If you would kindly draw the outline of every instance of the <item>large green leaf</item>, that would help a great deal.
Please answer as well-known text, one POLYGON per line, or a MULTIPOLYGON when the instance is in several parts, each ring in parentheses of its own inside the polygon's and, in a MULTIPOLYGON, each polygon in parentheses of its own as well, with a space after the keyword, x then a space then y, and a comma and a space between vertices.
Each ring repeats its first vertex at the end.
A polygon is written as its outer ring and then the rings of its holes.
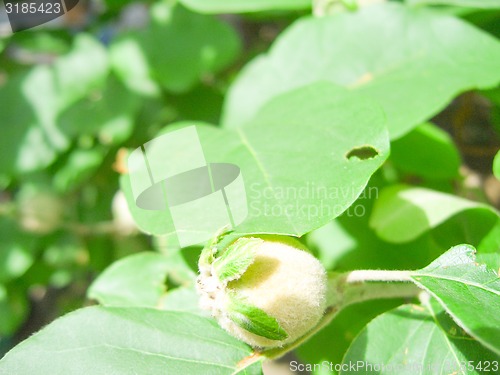
POLYGON ((151 253, 141 253, 130 256, 116 262, 103 272, 94 282, 89 289, 88 294, 89 298, 95 299, 104 305, 113 306, 158 307, 166 293, 166 281, 170 272, 182 273, 184 280, 194 280, 196 274, 186 267, 182 268, 179 264, 175 256, 166 256, 161 254, 149 252, 151 253))
POLYGON ((285 10, 306 9, 310 8, 312 3, 311 0, 239 0, 235 1, 219 0, 180 0, 184 5, 191 8, 196 11, 210 13, 229 13, 252 12, 270 10, 285 10))
POLYGON ((440 302, 446 310, 465 331, 490 349, 500 355, 500 279, 498 273, 476 262, 475 250, 472 246, 462 245, 451 249, 428 266, 411 274, 416 284, 424 288, 440 302))
POLYGON ((498 213, 490 206, 467 200, 456 196, 435 191, 429 189, 395 185, 387 188, 382 191, 379 198, 376 202, 370 220, 370 225, 376 232, 378 236, 387 241, 397 243, 405 242, 415 239, 423 233, 441 224, 455 215, 467 210, 478 210, 483 211, 482 220, 489 225, 494 224, 494 220, 498 217, 498 213))
POLYGON ((376 318, 356 337, 343 360, 344 369, 341 374, 349 373, 350 364, 359 364, 356 373, 361 374, 371 374, 376 373, 382 375, 398 373, 402 375, 425 374, 474 374, 497 373, 500 358, 483 347, 464 333, 434 301, 424 307, 417 305, 405 305, 384 314, 376 318), (489 372, 483 372, 487 365, 489 372))
MULTIPOLYGON (((235 130, 228 130, 207 126, 197 126, 206 161, 213 163, 232 163, 240 168, 245 185, 248 208, 248 217, 236 230, 241 233, 273 233, 299 236, 325 224, 348 208, 363 190, 372 173, 381 165, 388 155, 388 139, 381 111, 371 102, 329 83, 318 83, 289 93, 275 99, 263 108, 252 124, 235 130)), ((142 229, 154 234, 173 233, 168 211, 149 211, 138 208, 134 203, 128 183, 128 176, 124 176, 123 186, 133 215, 142 229)), ((170 154, 159 160, 179 160, 182 156, 171 155, 171 150, 165 150, 170 154)), ((178 148, 187 153, 194 146, 188 142, 178 148)), ((196 215, 209 215, 211 212, 197 212, 196 215)))
MULTIPOLYGON (((231 374, 236 370, 238 362, 251 353, 251 349, 222 330, 213 320, 184 312, 173 312, 142 308, 118 308, 93 307, 79 310, 57 320, 13 349, 0 362, 0 374, 33 375, 83 375, 87 374, 104 375, 166 374, 218 375, 231 374)), ((242 373, 249 375, 260 373, 258 368, 254 367, 242 373)))
POLYGON ((445 5, 461 7, 465 7, 487 9, 491 9, 500 8, 500 2, 497 0, 406 0, 407 3, 411 5, 445 5))
POLYGON ((240 42, 236 33, 229 25, 210 16, 197 14, 190 11, 179 5, 172 5, 164 3, 156 3, 152 8, 152 19, 150 27, 146 30, 130 33, 119 39, 112 48, 113 58, 113 65, 118 74, 130 88, 142 93, 152 94, 157 91, 152 80, 159 82, 165 89, 177 92, 186 91, 196 84, 200 79, 208 77, 224 68, 236 58, 240 48, 240 42), (127 57, 131 56, 131 63, 127 57))
POLYGON ((383 5, 367 7, 353 13, 344 13, 324 18, 305 18, 298 21, 280 36, 268 54, 258 57, 246 66, 231 88, 226 102, 223 123, 229 127, 236 127, 249 122, 263 105, 273 97, 294 88, 318 81, 330 81, 375 98, 380 102, 386 112, 391 138, 397 138, 442 109, 458 93, 476 87, 494 87, 500 80, 500 43, 487 34, 457 19, 422 8, 409 8, 400 4, 388 3, 383 5))
POLYGON ((70 143, 69 137, 57 125, 57 117, 59 113, 76 101, 85 97, 92 90, 102 85, 108 73, 108 65, 106 51, 101 44, 86 34, 80 34, 74 41, 73 49, 67 54, 59 58, 51 65, 39 65, 27 71, 10 77, 6 84, 0 87, 0 101, 2 105, 0 124, 0 147, 2 154, 0 161, 0 172, 10 174, 37 170, 50 164, 58 154, 67 148, 70 143))
POLYGON ((398 139, 391 144, 391 160, 398 169, 404 172, 427 178, 438 179, 447 179, 456 178, 459 174, 459 169, 461 161, 459 153, 450 136, 444 131, 430 123, 425 123, 420 125, 404 136, 398 139))

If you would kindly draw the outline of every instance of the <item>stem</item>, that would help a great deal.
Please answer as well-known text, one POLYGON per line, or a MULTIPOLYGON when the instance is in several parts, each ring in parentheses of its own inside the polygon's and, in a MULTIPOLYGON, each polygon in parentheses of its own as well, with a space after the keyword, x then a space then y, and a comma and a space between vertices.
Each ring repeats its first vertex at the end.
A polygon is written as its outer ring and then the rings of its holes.
MULTIPOLYGON (((376 282, 370 283, 345 284, 339 309, 342 309, 352 304, 363 302, 368 300, 379 299, 404 298, 411 298, 416 297, 421 290, 414 284, 410 283, 397 283, 376 282)), ((337 281, 333 283, 337 286, 337 281)))
POLYGON ((352 271, 347 273, 345 279, 347 283, 368 282, 412 282, 411 276, 411 271, 398 271, 376 270, 358 270, 356 271, 352 271))
POLYGON ((92 224, 84 224, 76 222, 64 223, 61 226, 62 228, 70 231, 82 236, 92 236, 99 235, 116 234, 120 232, 114 223, 115 222, 109 221, 92 224))

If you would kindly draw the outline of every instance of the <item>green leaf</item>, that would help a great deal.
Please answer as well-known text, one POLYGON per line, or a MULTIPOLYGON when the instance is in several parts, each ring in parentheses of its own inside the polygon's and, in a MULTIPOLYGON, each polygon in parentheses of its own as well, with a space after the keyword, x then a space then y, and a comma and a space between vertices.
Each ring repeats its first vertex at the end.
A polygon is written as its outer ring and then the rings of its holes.
POLYGON ((133 0, 104 0, 107 10, 119 10, 127 6, 128 4, 133 2, 133 0))
MULTIPOLYGON (((27 318, 29 311, 29 303, 27 299, 27 291, 18 287, 11 287, 9 288, 1 284, 0 285, 0 338, 3 336, 9 336, 14 335, 27 318)), ((1 367, 0 372, 1 374, 1 367)))
MULTIPOLYGON (((107 53, 105 46, 92 36, 88 34, 81 33, 75 37, 71 51, 66 55, 62 56, 56 60, 52 67, 47 67, 51 72, 51 80, 48 92, 51 94, 53 89, 57 96, 57 109, 59 113, 70 105, 83 98, 95 89, 102 87, 106 80, 109 70, 109 65, 107 53)), ((40 87, 35 86, 30 88, 32 98, 39 98, 45 95, 40 95, 39 91, 40 87)), ((45 109, 38 107, 36 109, 40 111, 45 109)), ((43 68, 39 66, 34 70, 43 68)))
POLYGON ((88 294, 89 298, 95 299, 104 305, 113 306, 157 307, 164 296, 166 292, 166 285, 167 277, 170 272, 184 272, 185 278, 194 280, 195 274, 186 268, 176 267, 176 261, 171 257, 155 253, 138 253, 130 256, 116 262, 103 272, 94 282, 89 289, 88 294))
POLYGON ((191 287, 178 287, 168 291, 163 297, 157 307, 163 310, 176 311, 183 311, 198 315, 207 316, 209 312, 202 310, 199 306, 199 296, 197 292, 194 287, 190 286, 191 287))
POLYGON ((282 340, 287 339, 288 335, 275 318, 269 315, 261 309, 248 303, 248 302, 232 293, 229 300, 226 310, 229 318, 240 327, 256 335, 273 340, 282 340))
POLYGON ((500 220, 499 218, 489 231, 483 236, 482 240, 478 243, 476 247, 478 251, 477 256, 477 261, 484 264, 491 269, 500 270, 500 220))
POLYGON ((128 174, 125 174, 120 177, 120 187, 126 198, 127 204, 131 214, 136 223, 138 228, 146 234, 161 235, 166 238, 170 238, 171 240, 176 242, 174 227, 171 216, 168 210, 146 210, 139 208, 136 204, 132 191, 130 179, 128 174))
POLYGON ((131 135, 134 126, 135 116, 139 108, 139 104, 136 96, 126 89, 118 80, 113 77, 109 77, 105 86, 98 90, 94 90, 86 97, 76 103, 60 114, 59 119, 59 126, 69 137, 74 138, 82 135, 97 136, 101 144, 117 144, 123 142, 131 135))
POLYGON ((500 179, 500 150, 496 155, 494 159, 493 166, 493 172, 495 176, 499 181, 500 179))
MULTIPOLYGON (((351 343, 361 330, 372 320, 381 314, 400 305, 404 301, 398 300, 373 300, 351 305, 339 312, 329 324, 296 349, 295 352, 302 363, 315 364, 321 364, 325 361, 336 364, 342 363, 342 359, 351 343)), ((338 371, 330 371, 330 368, 320 368, 310 372, 316 375, 338 374, 338 371)))
POLYGON ((221 114, 224 96, 218 87, 209 86, 210 82, 206 85, 200 85, 192 89, 188 92, 181 94, 172 95, 168 98, 169 102, 174 106, 178 114, 179 118, 191 121, 197 121, 218 124, 221 114), (197 103, 194 107, 193 103, 197 103))
POLYGON ((374 103, 329 83, 323 82, 297 89, 275 99, 262 108, 251 124, 235 130, 220 130, 212 128, 201 128, 200 135, 207 160, 233 163, 240 167, 247 194, 248 218, 235 229, 240 233, 270 233, 300 236, 327 223, 347 209, 363 190, 370 177, 380 166, 388 155, 388 140, 382 114, 374 103), (355 152, 364 147, 373 150, 377 155, 366 159, 357 157, 355 152))
POLYGON ((210 76, 218 72, 233 62, 240 50, 240 42, 236 33, 230 26, 210 16, 197 14, 190 11, 179 5, 172 5, 158 2, 152 8, 152 19, 150 27, 143 31, 131 32, 118 40, 113 46, 112 51, 113 66, 118 75, 123 79, 127 86, 140 93, 152 95, 156 94, 157 90, 152 80, 156 81, 167 90, 178 92, 185 92, 196 84, 199 80, 210 76), (133 56, 131 64, 126 56, 133 56))
POLYGON ((493 9, 500 8, 500 2, 497 0, 405 0, 408 4, 413 6, 428 5, 444 5, 460 7, 464 7, 486 9, 493 9))
MULTIPOLYGON (((237 369, 237 363, 245 357, 251 354, 251 349, 222 330, 213 320, 184 312, 173 312, 142 308, 131 308, 91 307, 76 311, 57 320, 10 351, 0 362, 0 373, 22 375, 81 375, 86 374, 105 375, 164 374, 220 375, 231 374, 237 369)), ((257 373, 248 371, 247 375, 257 373)))
MULTIPOLYGON (((234 230, 239 233, 270 233, 300 236, 327 223, 347 209, 363 190, 371 175, 387 159, 389 144, 381 110, 371 102, 329 83, 317 83, 291 92, 275 99, 263 108, 252 124, 236 130, 221 129, 209 126, 196 126, 207 162, 228 163, 234 164, 240 168, 246 191, 248 214, 247 219, 234 230), (365 158, 356 151, 364 147, 370 149, 376 156, 365 158)), ((122 186, 134 218, 141 229, 154 234, 172 234, 174 230, 169 210, 155 211, 142 210, 136 206, 131 193, 129 176, 125 174, 122 178, 122 186)), ((166 150, 166 155, 158 159, 174 162, 183 156, 172 155, 171 150, 166 150)), ((185 145, 179 144, 179 149, 186 153, 194 146, 187 140, 185 145)), ((205 220, 210 220, 210 212, 197 212, 196 215, 207 215, 205 220)), ((246 204, 243 198, 238 204, 246 204)))
POLYGON ((417 285, 424 288, 442 304, 445 309, 464 330, 494 352, 500 355, 500 314, 500 279, 497 273, 476 262, 475 250, 472 246, 462 245, 451 249, 428 266, 412 273, 412 277, 417 285))
POLYGON ((70 143, 68 136, 57 125, 57 117, 65 109, 78 100, 83 98, 94 89, 102 85, 108 73, 108 65, 106 51, 102 45, 91 37, 85 34, 80 34, 75 38, 72 50, 67 54, 56 59, 52 65, 38 65, 30 70, 10 77, 6 84, 0 87, 0 101, 2 105, 2 117, 0 121, 0 147, 2 154, 0 161, 0 173, 11 174, 18 174, 40 169, 52 163, 57 155, 67 149, 70 143))
POLYGON ((159 86, 153 78, 152 70, 148 63, 146 53, 141 46, 143 42, 139 35, 130 34, 113 42, 110 47, 110 62, 114 72, 129 90, 143 96, 157 96, 161 93, 159 86))
POLYGON ((198 267, 200 270, 205 269, 210 269, 212 264, 215 260, 216 255, 219 251, 219 246, 222 239, 227 233, 228 227, 224 227, 217 231, 214 235, 206 244, 203 249, 199 257, 198 263, 198 267))
POLYGON ((307 9, 311 8, 311 0, 240 0, 236 1, 218 0, 180 0, 184 5, 196 11, 208 13, 230 13, 253 12, 272 10, 290 10, 307 9))
POLYGON ((254 261, 256 248, 259 244, 263 243, 263 240, 258 238, 245 238, 241 237, 236 242, 229 246, 221 256, 215 260, 213 264, 214 270, 219 280, 224 283, 238 279, 254 261))
MULTIPOLYGON (((491 373, 496 373, 495 367, 498 363, 499 357, 482 347, 478 342, 473 340, 463 332, 434 301, 424 308, 418 305, 405 305, 384 314, 374 319, 354 340, 343 360, 343 364, 348 370, 350 364, 358 363, 365 366, 357 368, 356 374, 371 374, 375 372, 380 375, 397 374, 405 375, 422 374, 487 374, 475 366, 482 366, 483 371, 488 362, 491 373), (474 367, 468 368, 468 361, 472 361, 474 367)), ((342 375, 350 371, 342 371, 342 375)))
POLYGON ((396 243, 406 242, 415 239, 423 233, 441 224, 455 215, 466 210, 482 210, 487 217, 494 219, 499 216, 496 211, 490 206, 471 201, 455 196, 427 189, 395 185, 387 188, 382 191, 379 198, 376 202, 370 220, 370 225, 376 232, 378 236, 386 241, 396 243))
POLYGON ((304 18, 296 22, 278 38, 268 54, 258 57, 245 67, 231 88, 225 106, 223 124, 228 127, 237 127, 249 122, 263 105, 275 96, 304 85, 319 81, 331 81, 378 100, 386 112, 388 128, 392 139, 396 139, 441 110, 459 93, 474 87, 485 88, 497 85, 500 80, 500 70, 497 63, 500 59, 500 43, 492 37, 460 20, 422 8, 410 8, 396 3, 386 3, 379 6, 366 7, 356 12, 344 12, 338 15, 319 18, 304 18))
POLYGON ((90 177, 99 167, 102 163, 105 156, 104 150, 100 148, 93 148, 91 149, 77 149, 72 151, 65 163, 60 169, 55 172, 53 182, 55 187, 58 191, 65 192, 78 186, 90 177))
POLYGON ((0 283, 4 283, 23 275, 35 261, 37 250, 36 246, 37 242, 36 238, 28 234, 21 232, 15 222, 4 217, 0 217, 0 236, 1 240, 0 245, 0 283))
POLYGON ((404 136, 391 143, 391 154, 390 158, 394 165, 400 170, 404 172, 432 179, 450 179, 458 177, 461 162, 459 153, 451 137, 444 131, 430 123, 425 123, 420 125, 404 136))

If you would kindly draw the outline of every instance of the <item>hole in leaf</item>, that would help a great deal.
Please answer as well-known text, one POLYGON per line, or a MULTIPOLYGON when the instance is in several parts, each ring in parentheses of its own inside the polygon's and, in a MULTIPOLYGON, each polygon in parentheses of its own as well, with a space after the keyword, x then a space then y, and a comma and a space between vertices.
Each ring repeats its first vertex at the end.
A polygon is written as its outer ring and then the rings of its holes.
POLYGON ((346 154, 346 158, 349 160, 356 158, 361 160, 365 160, 370 159, 376 157, 379 153, 374 147, 369 145, 364 145, 366 146, 357 147, 352 149, 346 154))

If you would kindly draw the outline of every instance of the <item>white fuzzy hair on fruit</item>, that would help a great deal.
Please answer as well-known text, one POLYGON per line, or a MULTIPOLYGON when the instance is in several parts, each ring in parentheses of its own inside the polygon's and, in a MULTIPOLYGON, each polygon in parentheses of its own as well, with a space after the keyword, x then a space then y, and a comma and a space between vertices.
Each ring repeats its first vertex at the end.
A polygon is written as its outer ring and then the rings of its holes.
POLYGON ((263 240, 256 245, 254 261, 239 279, 228 283, 226 288, 220 288, 214 297, 210 309, 222 327, 241 340, 255 347, 272 347, 281 346, 294 341, 305 334, 317 324, 323 315, 326 305, 326 285, 327 281, 325 269, 317 259, 305 249, 299 241, 287 237, 271 236, 263 236, 263 240), (252 333, 237 325, 224 314, 224 306, 227 300, 227 292, 233 292, 242 297, 249 303, 261 309, 276 320, 289 336, 283 340, 272 340, 252 333))

